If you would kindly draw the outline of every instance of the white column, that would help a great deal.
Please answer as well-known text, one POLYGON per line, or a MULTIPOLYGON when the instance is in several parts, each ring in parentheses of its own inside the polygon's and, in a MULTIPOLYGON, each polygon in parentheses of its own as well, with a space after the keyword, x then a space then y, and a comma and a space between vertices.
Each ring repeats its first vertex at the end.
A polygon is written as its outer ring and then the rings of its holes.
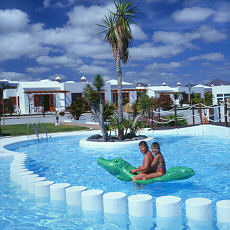
POLYGON ((32 178, 28 180, 27 185, 27 189, 28 193, 33 194, 35 193, 35 185, 36 183, 41 181, 45 181, 47 179, 44 177, 39 177, 35 178, 32 178))
POLYGON ((26 175, 22 177, 22 179, 20 183, 21 187, 22 190, 27 191, 28 187, 28 180, 32 178, 36 178, 40 176, 37 174, 29 174, 31 175, 26 175))
POLYGON ((24 172, 20 172, 15 174, 15 180, 16 184, 20 185, 20 181, 23 180, 21 178, 26 175, 30 175, 35 173, 32 171, 26 171, 24 172))
POLYGON ((161 196, 163 197, 158 197, 156 200, 156 210, 157 216, 162 217, 172 217, 181 216, 182 212, 181 207, 181 199, 180 197, 172 196, 161 196))
POLYGON ((22 168, 18 168, 13 170, 10 172, 10 177, 13 182, 16 182, 17 177, 16 177, 18 173, 24 172, 28 171, 28 169, 22 168))
POLYGON ((82 210, 85 211, 93 211, 102 212, 103 210, 103 190, 86 190, 81 193, 81 202, 82 210))
POLYGON ((14 160, 26 159, 28 155, 29 154, 21 153, 17 153, 15 154, 14 155, 14 160))
POLYGON ((68 183, 55 183, 57 184, 52 184, 50 187, 50 200, 59 201, 65 201, 66 199, 66 188, 67 188, 71 185, 68 183))
POLYGON ((104 213, 119 214, 125 214, 127 211, 127 202, 126 193, 120 192, 111 192, 103 195, 103 199, 104 213))
POLYGON ((15 168, 16 167, 21 166, 25 166, 25 160, 19 160, 17 161, 15 160, 10 163, 10 168, 11 170, 15 168))
POLYGON ((149 216, 153 216, 153 203, 152 196, 147 194, 139 194, 137 195, 133 195, 128 197, 128 204, 129 216, 138 217, 149 216))
POLYGON ((81 192, 85 191, 88 188, 84 186, 71 186, 73 187, 68 187, 66 190, 66 201, 67 205, 74 206, 81 206, 81 192))
POLYGON ((53 183, 54 185, 54 181, 42 181, 35 183, 35 196, 38 198, 46 198, 50 197, 50 187, 53 183))
POLYGON ((186 200, 186 214, 187 218, 189 218, 193 220, 209 221, 212 220, 212 202, 210 199, 204 198, 191 198, 186 200))
POLYGON ((218 201, 216 204, 217 220, 217 222, 226 223, 230 223, 230 200, 220 200, 222 201, 218 201))

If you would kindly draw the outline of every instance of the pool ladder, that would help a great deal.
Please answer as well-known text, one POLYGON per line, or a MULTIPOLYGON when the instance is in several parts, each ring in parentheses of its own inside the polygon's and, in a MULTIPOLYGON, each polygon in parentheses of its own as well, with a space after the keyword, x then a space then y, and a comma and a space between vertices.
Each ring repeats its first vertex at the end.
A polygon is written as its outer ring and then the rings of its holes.
POLYGON ((35 135, 37 136, 38 140, 39 140, 38 125, 39 123, 41 125, 46 136, 46 139, 48 139, 48 136, 43 124, 40 122, 36 122, 38 123, 28 123, 27 126, 27 139, 29 136, 29 129, 30 125, 33 127, 35 135))

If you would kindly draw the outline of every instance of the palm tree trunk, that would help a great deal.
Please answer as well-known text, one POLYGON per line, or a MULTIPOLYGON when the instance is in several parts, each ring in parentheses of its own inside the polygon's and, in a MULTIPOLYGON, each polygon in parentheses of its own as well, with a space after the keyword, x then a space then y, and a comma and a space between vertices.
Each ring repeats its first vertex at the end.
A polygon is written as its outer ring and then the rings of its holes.
POLYGON ((108 140, 108 136, 106 131, 105 130, 104 115, 104 108, 103 99, 103 95, 104 94, 100 93, 100 121, 102 133, 104 141, 107 141, 108 140))
MULTIPOLYGON (((122 101, 122 73, 120 65, 120 55, 118 54, 116 58, 116 67, 117 71, 118 87, 117 85, 118 89, 117 91, 118 95, 118 120, 120 124, 122 123, 123 119, 122 101)), ((123 139, 123 130, 124 129, 120 128, 118 130, 118 136, 120 140, 123 139)))

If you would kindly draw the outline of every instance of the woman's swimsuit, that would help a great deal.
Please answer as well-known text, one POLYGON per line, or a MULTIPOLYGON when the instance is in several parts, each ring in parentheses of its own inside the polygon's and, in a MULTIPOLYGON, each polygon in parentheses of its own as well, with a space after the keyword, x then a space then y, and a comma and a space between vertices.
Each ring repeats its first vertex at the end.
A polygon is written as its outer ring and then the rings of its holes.
POLYGON ((164 159, 160 159, 158 163, 156 172, 162 172, 160 173, 165 174, 166 170, 165 162, 164 159))

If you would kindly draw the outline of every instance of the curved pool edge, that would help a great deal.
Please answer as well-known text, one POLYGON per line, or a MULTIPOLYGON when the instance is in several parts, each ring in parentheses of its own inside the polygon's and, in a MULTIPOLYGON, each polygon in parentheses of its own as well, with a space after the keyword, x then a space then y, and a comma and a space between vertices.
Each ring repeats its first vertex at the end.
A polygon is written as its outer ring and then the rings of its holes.
MULTIPOLYGON (((195 220, 212 222, 213 219, 212 214, 212 201, 208 199, 204 198, 190 198, 186 200, 186 212, 191 213, 186 217, 195 220), (197 202, 204 210, 201 215, 194 215, 199 212, 196 210, 197 202), (201 199, 204 203, 200 204, 201 199)), ((153 208, 153 197, 147 194, 139 194, 130 196, 125 199, 125 203, 129 202, 127 207, 130 217, 144 218, 149 212, 153 216, 152 212, 153 208), (137 210, 146 210, 146 212, 140 212, 137 210), (134 208, 138 204, 140 208, 134 208)), ((158 218, 159 216, 159 212, 163 214, 159 217, 167 218, 173 218, 176 212, 179 217, 181 216, 181 198, 173 196, 162 196, 156 198, 157 207, 158 218)), ((38 138, 36 136, 28 138, 25 136, 19 136, 21 137, 7 138, 0 143, 0 154, 9 154, 10 156, 14 156, 16 165, 20 165, 26 159, 20 160, 22 153, 6 150, 4 147, 10 144, 27 140, 32 140, 38 138), (20 155, 17 160, 17 154, 20 155), (1 151, 2 150, 5 152, 1 153, 1 151)), ((90 211, 101 211, 103 204, 103 191, 99 195, 97 194, 85 194, 85 198, 84 203, 88 203, 92 195, 95 197, 95 202, 97 205, 100 201, 100 207, 96 207, 95 205, 89 207, 92 208, 90 211)), ((52 137, 70 136, 86 134, 86 131, 64 133, 58 133, 52 134, 52 137)), ((145 134, 149 133, 154 134, 172 134, 171 130, 161 130, 159 131, 146 131, 145 134)), ((216 216, 222 221, 224 215, 223 212, 224 208, 221 206, 219 209, 219 215, 216 216)), ((114 197, 110 197, 107 202, 107 206, 110 207, 114 202, 114 197)), ((53 186, 53 194, 59 193, 59 190, 53 186)), ((115 196, 119 203, 122 198, 115 196)), ((182 132, 181 135, 189 135, 189 133, 182 132)), ((87 131, 90 134, 95 133, 99 133, 94 131, 91 132, 87 131)), ((174 130, 178 135, 180 134, 178 130, 174 130)), ((90 190, 91 193, 97 191, 95 190, 90 190)), ((119 214, 120 209, 116 210, 119 214)), ((109 208, 105 209, 106 206, 104 206, 104 211, 109 208)), ((202 134, 196 133, 202 136, 202 134)), ((139 140, 135 142, 139 143, 139 140)), ((203 129, 204 127, 199 128, 203 129)), ((226 131, 229 132, 229 130, 226 131)))
MULTIPOLYGON (((226 127, 213 125, 209 124, 204 124, 206 125, 201 125, 189 127, 179 128, 174 129, 160 130, 144 129, 141 133, 146 135, 150 134, 161 135, 181 135, 202 136, 214 136, 224 138, 229 138, 230 140, 230 127, 226 127)), ((28 138, 27 136, 7 137, 2 137, 0 143, 0 158, 5 158, 14 156, 15 151, 10 151, 5 148, 5 146, 15 143, 28 140, 33 140, 38 138, 34 135, 32 135, 28 138)), ((97 134, 101 132, 97 130, 88 130, 86 131, 79 131, 65 132, 53 133, 49 133, 48 136, 55 137, 67 136, 78 135, 89 133, 92 134, 97 134)), ((111 145, 111 141, 107 144, 111 145)))
MULTIPOLYGON (((25 135, 21 136, 11 137, 2 137, 0 143, 0 158, 9 158, 13 157, 15 153, 18 153, 15 151, 11 151, 6 149, 6 146, 20 142, 26 141, 35 140, 37 139, 36 135, 31 135, 28 137, 25 135)), ((98 131, 92 130, 86 131, 80 131, 64 132, 52 133, 48 133, 48 138, 56 137, 60 137, 69 136, 87 134, 85 133, 96 134, 100 132, 98 131)), ((40 138, 46 138, 46 136, 44 135, 40 135, 40 138)))

